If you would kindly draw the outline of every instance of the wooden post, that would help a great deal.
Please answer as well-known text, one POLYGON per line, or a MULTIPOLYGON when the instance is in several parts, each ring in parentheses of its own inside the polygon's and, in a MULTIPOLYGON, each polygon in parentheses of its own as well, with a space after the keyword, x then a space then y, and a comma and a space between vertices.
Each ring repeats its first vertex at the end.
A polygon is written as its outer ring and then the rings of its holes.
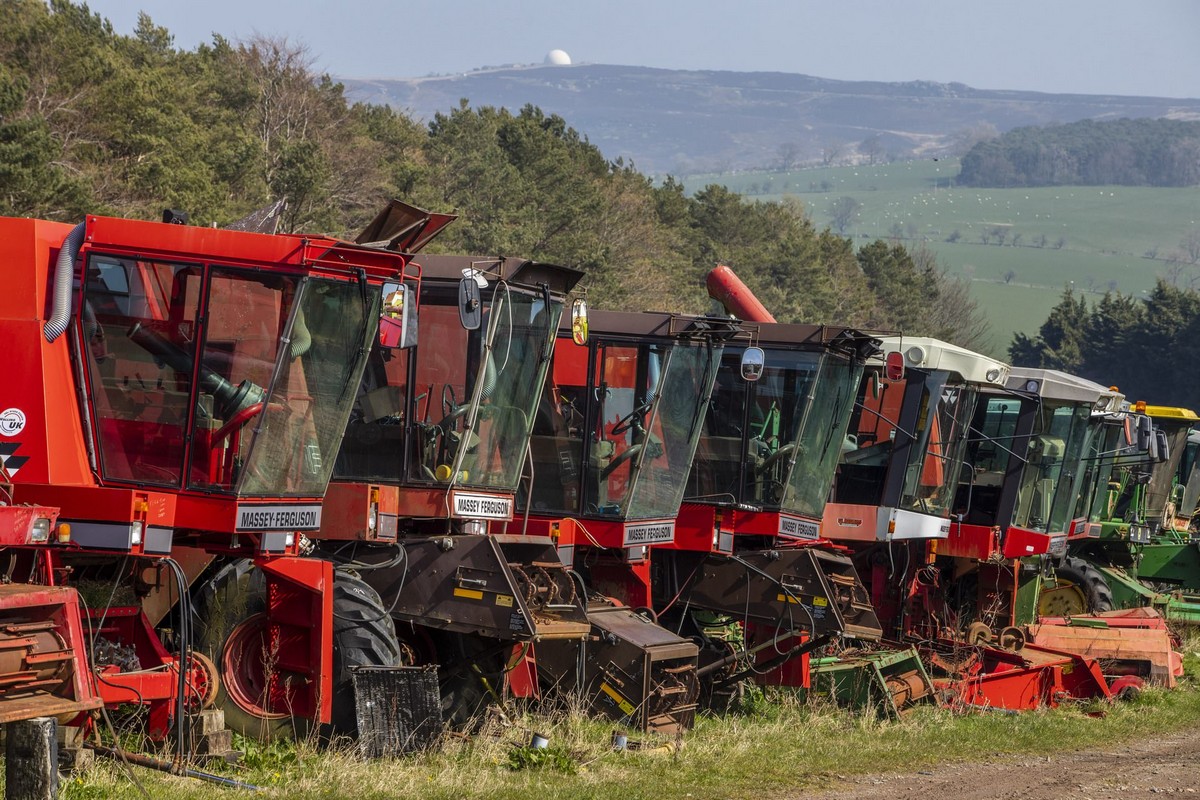
POLYGON ((58 767, 57 720, 49 717, 40 717, 6 724, 5 775, 5 800, 58 800, 58 767))

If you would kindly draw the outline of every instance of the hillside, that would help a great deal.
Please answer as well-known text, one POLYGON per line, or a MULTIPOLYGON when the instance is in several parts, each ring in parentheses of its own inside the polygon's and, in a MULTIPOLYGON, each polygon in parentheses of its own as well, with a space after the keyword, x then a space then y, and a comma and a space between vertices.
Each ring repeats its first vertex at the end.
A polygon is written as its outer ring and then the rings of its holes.
POLYGON ((857 204, 840 232, 862 243, 882 237, 933 250, 944 267, 967 281, 991 325, 989 353, 1003 357, 1015 333, 1036 331, 1068 285, 1094 302, 1109 289, 1140 298, 1149 295, 1160 276, 1184 286, 1200 284, 1200 268, 1184 250, 1186 241, 1199 230, 1200 186, 1181 188, 1127 187, 1072 187, 977 189, 953 184, 960 167, 957 158, 864 166, 804 169, 791 172, 753 172, 696 175, 683 180, 691 193, 715 183, 758 200, 778 201, 788 197, 800 202, 818 227, 840 227, 834 213, 838 204, 849 198, 857 204))
POLYGON ((648 174, 714 172, 816 162, 836 153, 839 161, 875 135, 879 155, 897 158, 950 153, 970 142, 969 132, 989 127, 1001 133, 1016 127, 1078 120, 1153 117, 1200 120, 1200 100, 980 90, 959 83, 838 81, 797 74, 667 70, 613 65, 505 67, 455 75, 412 79, 342 80, 350 100, 389 105, 425 120, 453 108, 465 97, 474 106, 489 105, 517 110, 529 103, 562 117, 612 160, 620 156, 648 174))

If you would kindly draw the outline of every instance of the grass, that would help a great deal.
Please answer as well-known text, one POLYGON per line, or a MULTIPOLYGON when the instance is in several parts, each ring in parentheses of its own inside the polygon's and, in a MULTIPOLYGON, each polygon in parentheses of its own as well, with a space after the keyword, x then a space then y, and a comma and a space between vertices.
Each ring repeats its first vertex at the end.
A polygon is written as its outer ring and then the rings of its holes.
MULTIPOLYGON (((610 747, 613 725, 574 714, 554 717, 526 717, 506 726, 492 719, 478 738, 450 740, 440 752, 398 760, 364 763, 343 752, 321 753, 306 745, 256 754, 251 767, 223 772, 265 788, 265 797, 350 798, 361 800, 419 796, 425 800, 468 798, 483 800, 537 796, 540 800, 660 800, 663 796, 757 800, 794 794, 796 790, 826 788, 851 775, 892 771, 910 772, 947 761, 982 760, 1003 755, 1058 752, 1104 746, 1196 725, 1200 719, 1200 654, 1188 652, 1188 675, 1178 691, 1147 690, 1137 701, 1100 708, 1093 704, 1015 715, 980 713, 956 714, 927 706, 899 722, 881 722, 869 716, 790 701, 758 705, 756 714, 701 719, 676 750, 672 742, 643 737, 645 749, 616 753, 610 747), (527 746, 534 727, 552 743, 546 754, 532 754, 527 746)), ((139 792, 115 764, 103 763, 65 787, 64 798, 139 797, 139 792)), ((229 797, 231 790, 139 769, 137 775, 153 798, 229 797)))
MULTIPOLYGON (((778 200, 789 195, 802 201, 818 227, 832 225, 831 204, 843 195, 855 198, 862 206, 845 233, 861 241, 888 238, 896 227, 907 242, 922 241, 935 251, 944 266, 971 281, 973 292, 987 311, 993 329, 991 354, 1002 356, 1015 331, 1036 332, 1065 286, 1099 294, 1111 288, 1134 296, 1151 289, 1156 279, 1171 272, 1170 258, 1186 235, 1200 227, 1200 187, 1178 188, 1122 187, 1070 187, 999 189, 972 189, 952 186, 960 166, 955 158, 868 166, 809 169, 783 173, 754 172, 690 176, 683 181, 690 192, 716 182, 755 199, 778 200), (1004 227, 1008 237, 1004 245, 981 243, 980 235, 998 225, 1004 227), (947 242, 957 230, 958 241, 947 242)), ((1195 277, 1200 271, 1190 266, 1183 279, 1195 277)))

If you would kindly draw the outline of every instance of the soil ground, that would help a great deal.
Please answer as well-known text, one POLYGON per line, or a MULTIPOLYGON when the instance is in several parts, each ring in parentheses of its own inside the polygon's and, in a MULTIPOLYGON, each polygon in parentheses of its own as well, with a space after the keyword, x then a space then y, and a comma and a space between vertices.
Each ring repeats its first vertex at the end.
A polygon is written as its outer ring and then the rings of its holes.
POLYGON ((983 762, 945 764, 915 773, 894 773, 838 778, 830 790, 809 792, 791 796, 795 800, 933 800, 944 797, 956 800, 1047 800, 1137 800, 1169 796, 1200 797, 1200 727, 1173 732, 1156 739, 1048 756, 1009 756, 983 762))

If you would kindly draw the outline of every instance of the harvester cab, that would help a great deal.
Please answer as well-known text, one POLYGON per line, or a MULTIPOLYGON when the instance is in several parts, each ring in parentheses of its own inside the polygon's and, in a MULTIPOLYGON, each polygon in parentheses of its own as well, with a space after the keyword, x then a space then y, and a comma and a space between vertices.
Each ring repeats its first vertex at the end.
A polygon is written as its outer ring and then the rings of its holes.
POLYGON ((1149 406, 1139 401, 1124 417, 1107 420, 1102 467, 1085 488, 1087 520, 1075 528, 1069 542, 1069 554, 1054 565, 1054 582, 1042 591, 1039 608, 1044 616, 1067 616, 1143 607, 1154 607, 1173 622, 1200 623, 1200 556, 1191 534, 1192 510, 1196 503, 1195 450, 1190 444, 1196 416, 1189 408, 1149 406), (1113 456, 1113 443, 1119 448, 1113 456))
POLYGON ((1124 398, 1118 391, 1054 370, 1013 368, 1004 392, 992 392, 980 402, 971 424, 973 436, 966 458, 971 468, 970 480, 960 484, 949 537, 937 547, 938 560, 955 574, 960 603, 959 626, 978 620, 991 628, 1026 624, 1035 620, 1042 575, 1052 562, 1039 558, 1048 554, 1058 559, 1066 553, 1068 533, 1080 523, 1074 519, 1095 436, 1101 435, 1100 415, 1119 412, 1124 398), (965 563, 974 563, 975 569, 964 570, 965 563))
POLYGON ((720 687, 732 687, 748 674, 767 684, 806 685, 805 653, 841 636, 877 641, 881 633, 866 591, 848 557, 819 545, 819 522, 836 466, 845 446, 847 426, 866 360, 879 348, 876 338, 849 328, 775 323, 757 324, 754 342, 732 341, 726 349, 702 428, 698 449, 687 482, 687 495, 677 517, 675 541, 653 549, 653 605, 667 625, 705 643, 700 667, 720 698, 720 687), (755 380, 745 381, 742 369, 748 354, 759 364, 755 380))
POLYGON ((1179 496, 1176 511, 1176 530, 1184 526, 1191 532, 1193 541, 1197 539, 1197 526, 1200 521, 1197 512, 1200 501, 1200 431, 1194 428, 1189 430, 1183 456, 1180 463, 1177 481, 1180 487, 1179 496))
POLYGON ((84 616, 108 621, 88 644, 105 676, 96 688, 108 703, 137 702, 151 705, 149 732, 162 737, 170 724, 182 725, 182 711, 251 686, 255 705, 289 709, 287 714, 327 723, 331 713, 331 620, 324 591, 332 565, 299 557, 321 522, 323 493, 381 313, 380 283, 405 279, 406 257, 322 236, 277 235, 90 216, 77 226, 23 219, 0 219, 10 291, 0 298, 0 333, 8 345, 0 356, 8 380, 2 389, 4 462, 13 479, 13 500, 60 508, 57 527, 37 552, 8 550, 5 558, 42 563, 46 582, 104 585, 98 595, 124 598, 119 608, 94 608, 84 616), (212 640, 203 623, 193 631, 188 585, 219 554, 257 560, 273 598, 242 631, 243 648, 232 660, 200 654, 212 640), (174 605, 180 611, 171 653, 155 631, 174 605), (263 640, 285 643, 268 677, 261 652, 263 640), (236 660, 243 683, 226 670, 236 660))
POLYGON ((939 340, 921 337, 885 337, 881 356, 875 360, 859 389, 846 447, 842 456, 831 502, 826 506, 821 534, 834 541, 883 542, 947 538, 958 485, 962 481, 969 426, 982 392, 1003 388, 1010 369, 1007 364, 939 340))
POLYGON ((1193 478, 1196 447, 1190 440, 1194 427, 1200 420, 1194 411, 1187 408, 1138 404, 1134 406, 1148 416, 1153 424, 1155 432, 1151 452, 1154 457, 1146 492, 1145 515, 1155 536, 1186 540, 1190 537, 1188 532, 1197 497, 1200 496, 1200 477, 1193 478), (1184 462, 1190 462, 1186 471, 1184 462))

